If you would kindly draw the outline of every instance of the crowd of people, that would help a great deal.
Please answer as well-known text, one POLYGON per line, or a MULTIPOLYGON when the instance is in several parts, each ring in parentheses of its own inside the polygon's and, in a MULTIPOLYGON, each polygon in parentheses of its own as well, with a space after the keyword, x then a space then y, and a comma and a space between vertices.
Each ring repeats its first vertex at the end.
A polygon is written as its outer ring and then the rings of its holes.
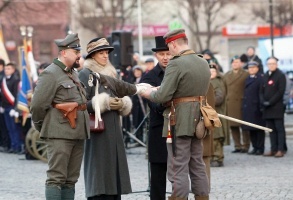
MULTIPOLYGON (((208 167, 224 167, 224 145, 230 145, 230 132, 235 149, 231 153, 245 153, 251 155, 273 156, 277 158, 283 157, 287 153, 286 137, 284 125, 284 115, 290 92, 291 82, 278 67, 278 58, 270 57, 265 61, 269 71, 264 73, 264 66, 251 45, 245 54, 231 58, 231 70, 225 73, 212 52, 207 49, 199 55, 188 46, 188 40, 183 29, 177 29, 162 36, 155 37, 156 48, 151 48, 157 61, 157 65, 152 57, 143 62, 134 54, 134 63, 123 69, 119 75, 109 60, 109 55, 114 49, 105 38, 98 37, 89 41, 86 48, 87 54, 82 57, 78 34, 68 34, 65 39, 54 40, 59 50, 58 57, 51 64, 45 63, 39 66, 39 79, 35 85, 34 94, 30 105, 33 127, 40 132, 40 137, 46 141, 48 156, 48 167, 45 194, 47 200, 64 199, 74 199, 75 185, 79 177, 82 160, 84 160, 85 196, 90 200, 120 200, 122 194, 132 193, 125 148, 130 141, 126 134, 134 129, 137 140, 148 143, 148 158, 150 163, 151 179, 150 199, 165 199, 166 191, 166 176, 172 184, 172 194, 168 200, 185 200, 189 193, 189 175, 191 182, 191 187, 196 200, 207 200, 210 188, 208 167), (203 154, 202 139, 195 136, 194 131, 205 132, 197 126, 202 119, 200 111, 202 101, 210 103, 213 99, 216 112, 255 124, 271 128, 269 152, 265 152, 265 132, 253 127, 221 119, 222 127, 215 129, 212 133, 212 150, 211 159, 205 160, 203 154), (105 128, 101 133, 94 133, 89 126, 90 113, 102 118, 105 128), (145 137, 143 122, 149 112, 147 139, 145 137), (208 90, 212 90, 212 98, 206 96, 208 90)), ((15 63, 5 63, 0 58, 0 82, 1 86, 0 107, 0 152, 21 154, 25 153, 24 138, 31 125, 30 119, 23 127, 21 113, 17 108, 20 76, 15 63)))

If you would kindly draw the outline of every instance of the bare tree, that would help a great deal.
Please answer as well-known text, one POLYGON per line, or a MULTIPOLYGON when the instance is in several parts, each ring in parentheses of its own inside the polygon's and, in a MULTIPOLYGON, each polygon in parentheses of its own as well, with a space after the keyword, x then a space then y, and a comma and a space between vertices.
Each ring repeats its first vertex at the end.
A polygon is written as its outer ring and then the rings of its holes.
MULTIPOLYGON (((134 9, 137 5, 137 0, 111 0, 107 1, 99 0, 89 0, 85 2, 83 1, 79 1, 78 6, 78 12, 80 12, 76 15, 76 20, 85 28, 90 30, 100 36, 105 36, 105 33, 108 33, 116 29, 122 29, 124 26, 126 21, 131 15, 134 9)), ((146 1, 144 0, 143 3, 146 1)))
MULTIPOLYGON (((284 34, 284 28, 289 25, 292 25, 293 21, 293 0, 277 0, 279 1, 274 0, 273 3, 273 20, 275 27, 279 28, 281 36, 284 34)), ((264 5, 258 7, 254 7, 252 11, 255 16, 258 17, 267 22, 270 22, 269 4, 264 5)))
POLYGON ((201 51, 205 49, 209 49, 210 47, 213 36, 219 33, 219 29, 224 25, 231 21, 236 20, 236 14, 231 13, 223 13, 225 6, 232 2, 235 2, 235 0, 187 0, 183 1, 181 0, 177 0, 180 4, 188 13, 189 21, 184 20, 184 19, 180 12, 179 15, 183 22, 189 29, 192 33, 196 39, 197 44, 198 46, 197 51, 201 51), (205 44, 204 45, 201 39, 202 36, 206 36, 205 44), (223 21, 215 20, 221 15, 223 21), (200 22, 203 18, 204 26, 201 26, 200 22))

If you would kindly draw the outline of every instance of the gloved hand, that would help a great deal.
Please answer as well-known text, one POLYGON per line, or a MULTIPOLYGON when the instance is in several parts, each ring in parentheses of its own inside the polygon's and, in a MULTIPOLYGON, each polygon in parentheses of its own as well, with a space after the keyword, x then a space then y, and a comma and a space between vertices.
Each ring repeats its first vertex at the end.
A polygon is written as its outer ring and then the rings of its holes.
POLYGON ((135 94, 141 94, 149 88, 153 87, 149 84, 145 83, 140 83, 136 85, 136 88, 137 90, 135 94))
POLYGON ((109 105, 111 110, 118 110, 122 109, 122 108, 124 104, 121 98, 115 97, 116 98, 110 97, 109 101, 109 105))
POLYGON ((266 101, 265 102, 264 100, 263 105, 266 107, 270 106, 270 102, 266 101))
POLYGON ((15 111, 14 116, 16 118, 20 117, 19 116, 19 112, 15 111))
POLYGON ((5 111, 3 107, 0 106, 0 113, 4 113, 4 111, 5 111))
POLYGON ((10 117, 14 117, 16 112, 14 109, 11 109, 9 113, 10 117))

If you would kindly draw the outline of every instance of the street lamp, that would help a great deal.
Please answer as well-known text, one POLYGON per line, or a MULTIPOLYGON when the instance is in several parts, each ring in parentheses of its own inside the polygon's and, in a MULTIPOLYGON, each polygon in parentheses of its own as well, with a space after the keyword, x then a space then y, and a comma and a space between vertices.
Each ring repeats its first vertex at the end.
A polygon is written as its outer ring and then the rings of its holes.
POLYGON ((273 0, 269 0, 269 9, 270 25, 270 32, 271 48, 271 56, 274 57, 274 29, 273 25, 274 27, 273 14, 273 0))

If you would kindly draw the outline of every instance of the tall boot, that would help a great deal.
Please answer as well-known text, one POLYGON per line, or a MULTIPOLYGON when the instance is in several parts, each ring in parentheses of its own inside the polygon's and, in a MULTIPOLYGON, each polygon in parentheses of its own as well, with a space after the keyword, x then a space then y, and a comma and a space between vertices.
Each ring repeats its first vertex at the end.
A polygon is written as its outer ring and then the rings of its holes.
POLYGON ((47 185, 45 189, 45 192, 46 200, 61 200, 61 188, 57 186, 49 186, 47 185))
POLYGON ((209 200, 209 196, 195 196, 195 200, 209 200))
POLYGON ((175 197, 170 196, 169 195, 168 200, 187 200, 187 198, 175 197))
POLYGON ((67 187, 65 186, 61 188, 61 199, 64 200, 74 200, 75 194, 75 188, 73 187, 67 187))

